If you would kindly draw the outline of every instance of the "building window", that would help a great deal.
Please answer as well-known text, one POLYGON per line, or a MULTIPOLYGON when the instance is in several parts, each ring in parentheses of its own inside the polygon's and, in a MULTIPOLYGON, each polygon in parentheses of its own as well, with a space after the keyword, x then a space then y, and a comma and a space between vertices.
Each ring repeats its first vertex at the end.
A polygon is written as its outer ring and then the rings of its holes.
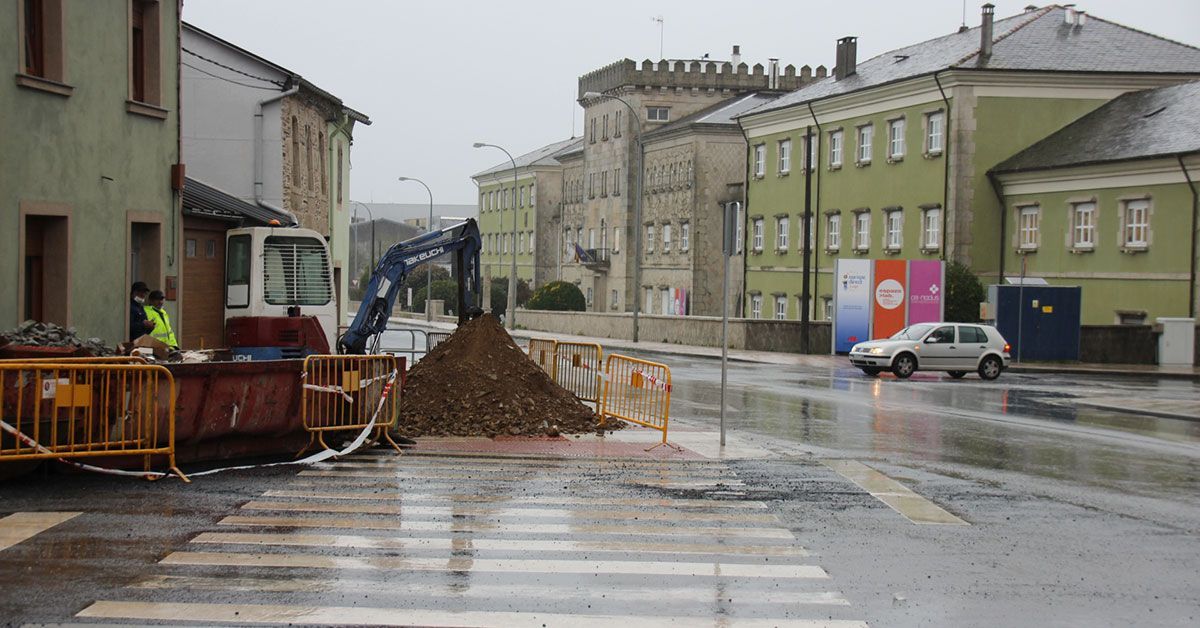
POLYGON ((682 252, 686 252, 690 250, 690 223, 685 221, 681 223, 680 230, 680 249, 682 252))
POLYGON ((751 318, 756 319, 761 319, 762 311, 762 299, 761 295, 755 294, 750 297, 751 311, 751 318))
POLYGON ((529 184, 529 205, 532 207, 536 207, 536 189, 534 184, 529 184))
POLYGON ((843 161, 843 131, 838 130, 830 133, 829 142, 829 159, 831 168, 841 168, 843 161))
POLYGON ((307 186, 309 190, 313 190, 315 186, 315 177, 313 171, 311 132, 311 125, 306 125, 305 130, 305 166, 307 181, 307 186))
POLYGON ((833 320, 833 301, 832 297, 824 296, 821 297, 823 314, 824 315, 823 320, 833 320))
POLYGON ((611 301, 610 308, 614 310, 618 309, 619 305, 619 292, 614 288, 611 292, 611 301))
POLYGON ((621 179, 620 178, 621 168, 617 168, 613 170, 613 196, 619 196, 621 187, 620 183, 621 179))
POLYGON ((588 228, 588 249, 595 250, 596 246, 595 228, 588 228))
POLYGON ((595 198, 595 173, 589 173, 588 186, 588 198, 595 198))
POLYGON ((589 286, 586 291, 586 304, 590 309, 593 305, 594 290, 593 287, 589 286))
POLYGON ((754 147, 754 177, 760 177, 764 176, 765 170, 765 145, 759 144, 754 147))
POLYGON ((941 208, 931 208, 923 210, 922 219, 922 248, 929 250, 938 250, 940 246, 941 218, 941 208))
POLYGON ((646 313, 649 314, 653 311, 653 288, 647 287, 644 292, 645 292, 643 304, 646 313))
POLYGON ((615 226, 612 230, 612 253, 619 253, 620 247, 620 229, 615 226))
POLYGON ((343 202, 343 149, 339 143, 337 154, 337 177, 336 181, 337 189, 337 202, 340 208, 343 202))
POLYGON ((502 250, 503 254, 508 254, 509 252, 510 238, 510 234, 503 234, 503 245, 502 250))
POLYGON ((160 98, 159 45, 160 29, 159 3, 155 0, 132 0, 130 10, 130 100, 142 103, 159 104, 160 98))
POLYGON ((753 236, 752 250, 756 252, 761 252, 763 248, 764 238, 763 229, 764 231, 763 219, 759 218, 753 220, 752 227, 752 238, 753 236))
POLYGON ((1018 224, 1019 232, 1018 241, 1020 250, 1037 250, 1039 239, 1040 211, 1039 205, 1020 207, 1018 224))
POLYGON ((525 188, 526 187, 522 186, 517 189, 518 199, 517 207, 525 207, 525 188))
POLYGON ((816 134, 806 137, 805 144, 806 146, 804 168, 811 170, 816 166, 817 158, 817 145, 818 143, 816 134))
POLYGON ((601 173, 602 177, 601 182, 601 197, 608 197, 608 171, 606 170, 601 173))
POLYGON ((892 161, 903 159, 905 152, 905 131, 906 125, 904 117, 889 122, 888 126, 889 134, 889 156, 892 161))
POLYGON ((1077 203, 1072 206, 1072 247, 1080 250, 1090 250, 1094 248, 1096 219, 1094 201, 1084 203, 1077 203))
POLYGON ((826 248, 831 251, 835 251, 840 249, 840 214, 834 214, 828 215, 827 224, 827 243, 826 248))
POLYGON ((535 231, 528 231, 528 250, 531 255, 535 253, 535 231))
POLYGON ((300 183, 300 155, 299 138, 298 121, 297 117, 293 115, 291 119, 291 139, 292 183, 294 187, 299 187, 300 183))
POLYGON ((589 143, 595 143, 596 139, 596 119, 593 117, 590 121, 589 143))
POLYGON ((779 174, 786 174, 790 172, 791 150, 791 139, 779 141, 778 146, 778 168, 779 174))
POLYGON ((927 114, 926 123, 926 153, 930 155, 938 155, 943 151, 944 125, 944 112, 938 111, 927 114))
POLYGON ((322 194, 327 194, 327 167, 325 153, 325 137, 323 132, 318 132, 318 148, 320 175, 320 189, 322 194))
POLYGON ((662 239, 663 243, 662 252, 666 253, 671 251, 672 237, 672 226, 669 222, 662 226, 662 239))
POLYGON ((776 219, 776 229, 777 233, 776 244, 776 250, 782 253, 786 253, 789 246, 789 229, 790 223, 788 217, 780 217, 776 219))
POLYGON ((902 245, 902 223, 903 215, 901 210, 893 210, 886 213, 886 228, 885 249, 892 251, 897 251, 901 249, 902 245))
POLYGON ((873 124, 868 124, 858 128, 858 145, 856 155, 856 163, 859 165, 868 165, 871 163, 873 134, 873 124))
POLYGON ((194 239, 185 239, 185 258, 197 258, 197 241, 194 239))
POLYGON ((1148 244, 1149 218, 1149 201, 1145 199, 1124 201, 1124 232, 1123 243, 1126 248, 1146 248, 1148 244))
POLYGON ((607 141, 609 138, 609 114, 605 114, 603 117, 602 141, 607 141))
POLYGON ((669 119, 669 108, 665 107, 647 107, 647 120, 653 122, 667 122, 669 119))
POLYGON ((816 250, 815 217, 810 215, 810 217, 806 222, 806 226, 808 235, 807 238, 807 245, 809 250, 816 250))
POLYGON ((776 296, 774 300, 775 301, 774 316, 775 320, 785 320, 787 315, 787 300, 786 296, 776 296))
POLYGON ((615 111, 614 126, 614 137, 621 137, 622 125, 622 110, 615 111))
POLYGON ((24 45, 20 47, 20 67, 25 75, 40 77, 59 82, 65 82, 63 66, 62 13, 62 0, 23 0, 17 4, 23 19, 23 26, 21 33, 24 45))
POLYGON ((653 253, 655 245, 655 229, 653 225, 646 225, 646 253, 653 253))
POLYGON ((862 251, 870 250, 870 213, 865 211, 855 214, 855 231, 854 246, 855 250, 862 251))
POLYGON ((738 254, 742 253, 743 248, 744 230, 744 222, 742 214, 738 213, 735 220, 736 221, 735 238, 735 252, 738 254))

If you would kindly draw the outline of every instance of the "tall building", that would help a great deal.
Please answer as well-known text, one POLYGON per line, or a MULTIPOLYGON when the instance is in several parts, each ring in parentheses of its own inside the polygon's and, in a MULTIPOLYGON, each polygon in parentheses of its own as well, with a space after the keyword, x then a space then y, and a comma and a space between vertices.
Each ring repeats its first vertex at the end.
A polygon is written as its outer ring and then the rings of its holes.
MULTIPOLYGON (((946 259, 965 263, 987 283, 1020 273, 1023 263, 1050 282, 1084 286, 1084 323, 1111 323, 1123 305, 1105 295, 1143 295, 1163 277, 1125 257, 1120 265, 1100 254, 1065 258, 1023 245, 1013 236, 1022 216, 1005 202, 989 173, 995 166, 1123 94, 1200 78, 1200 50, 1061 6, 1027 9, 1024 13, 994 21, 992 4, 985 4, 980 26, 894 50, 858 64, 854 36, 838 40, 834 73, 738 117, 750 141, 747 156, 751 172, 746 209, 746 317, 798 319, 802 307, 803 247, 790 244, 802 241, 806 195, 813 209, 808 241, 813 252, 811 302, 816 320, 831 317, 834 263, 837 258, 946 259), (797 173, 812 167, 811 188, 797 173), (780 154, 809 155, 802 164, 780 154), (811 132, 813 146, 804 146, 811 132)), ((1181 311, 1182 303, 1149 310, 1151 315, 1181 311)), ((1186 230, 1170 234, 1187 247, 1186 230)), ((1165 211, 1150 220, 1166 220, 1165 211)))

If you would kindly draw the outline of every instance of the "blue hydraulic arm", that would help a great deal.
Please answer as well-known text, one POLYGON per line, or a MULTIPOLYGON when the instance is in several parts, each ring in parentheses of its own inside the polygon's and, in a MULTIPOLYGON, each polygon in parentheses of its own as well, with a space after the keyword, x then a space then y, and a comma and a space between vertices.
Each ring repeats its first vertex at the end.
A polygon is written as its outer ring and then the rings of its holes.
POLYGON ((479 307, 480 293, 480 260, 481 238, 475 219, 468 219, 464 222, 424 234, 392 246, 379 261, 365 289, 363 301, 352 323, 338 342, 342 354, 365 354, 377 348, 379 337, 385 330, 399 292, 402 288, 406 276, 414 266, 426 262, 432 262, 443 255, 452 254, 452 275, 457 279, 459 324, 482 313, 479 307))

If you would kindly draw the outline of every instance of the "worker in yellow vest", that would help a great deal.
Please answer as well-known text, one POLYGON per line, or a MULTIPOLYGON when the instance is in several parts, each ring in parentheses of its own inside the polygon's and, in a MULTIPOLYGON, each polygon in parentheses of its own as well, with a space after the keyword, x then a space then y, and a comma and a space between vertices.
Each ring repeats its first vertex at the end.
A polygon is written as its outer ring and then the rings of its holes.
POLYGON ((150 292, 145 310, 148 320, 154 324, 154 328, 150 331, 150 335, 154 338, 173 348, 178 348, 168 314, 163 308, 165 297, 164 293, 158 289, 150 292))

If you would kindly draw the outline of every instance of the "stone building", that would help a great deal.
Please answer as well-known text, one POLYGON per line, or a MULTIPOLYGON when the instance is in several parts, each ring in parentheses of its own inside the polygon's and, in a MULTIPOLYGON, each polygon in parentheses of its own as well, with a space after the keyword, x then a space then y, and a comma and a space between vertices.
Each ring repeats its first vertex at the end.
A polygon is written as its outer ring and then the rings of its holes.
MULTIPOLYGON (((722 62, 705 60, 619 61, 579 77, 578 98, 584 109, 584 134, 581 153, 562 156, 566 197, 559 250, 572 261, 563 265, 562 278, 579 283, 593 311, 632 311, 634 304, 633 292, 672 290, 685 287, 694 290, 693 283, 667 274, 644 276, 640 286, 634 286, 633 237, 643 237, 645 223, 664 219, 645 214, 642 225, 634 225, 638 133, 647 136, 670 124, 744 94, 766 90, 793 90, 813 80, 813 73, 806 65, 797 76, 795 66, 782 67, 772 58, 768 69, 758 63, 752 68, 741 62, 739 49, 735 47, 732 61, 722 62), (581 256, 570 255, 577 247, 593 253, 581 256)), ((664 138, 657 143, 654 157, 670 178, 670 165, 665 161, 668 154, 690 152, 664 138)), ((692 142, 693 177, 679 173, 679 164, 669 187, 694 177, 699 158, 694 150, 708 146, 707 142, 692 142)), ((672 204, 657 200, 664 190, 652 193, 646 184, 646 207, 672 204)), ((660 271, 682 264, 683 257, 674 257, 660 271)), ((650 181, 651 154, 646 154, 646 181, 650 181)), ((704 199, 677 193, 675 201, 688 196, 693 203, 704 199)), ((817 78, 825 76, 824 67, 817 69, 817 78)), ((654 311, 661 311, 661 297, 654 311)))

